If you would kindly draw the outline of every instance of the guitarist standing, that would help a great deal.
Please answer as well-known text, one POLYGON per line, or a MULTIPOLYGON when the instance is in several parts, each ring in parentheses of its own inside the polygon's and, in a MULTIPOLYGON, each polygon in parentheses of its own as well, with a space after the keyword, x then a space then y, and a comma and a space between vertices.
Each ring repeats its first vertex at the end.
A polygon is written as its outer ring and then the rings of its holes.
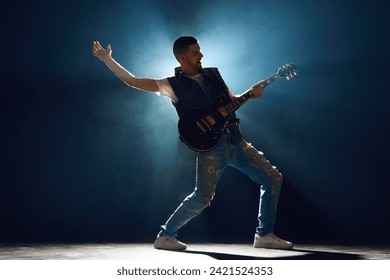
MULTIPOLYGON (((176 239, 179 229, 209 206, 214 196, 218 180, 227 166, 233 167, 244 173, 260 186, 259 212, 258 217, 259 223, 255 233, 253 246, 257 248, 291 249, 293 244, 274 235, 273 230, 276 218, 277 206, 283 178, 282 174, 264 157, 263 153, 257 150, 243 139, 235 113, 227 112, 218 108, 217 100, 223 103, 227 100, 234 101, 237 97, 232 94, 224 82, 217 68, 203 68, 201 61, 203 56, 196 38, 186 36, 177 38, 173 46, 173 52, 181 67, 176 67, 174 76, 162 79, 152 79, 135 77, 112 58, 110 44, 105 50, 97 41, 93 43, 92 49, 93 55, 105 63, 118 78, 131 87, 169 97, 172 101, 180 117, 189 112, 195 112, 196 108, 217 108, 218 115, 208 115, 201 121, 194 122, 194 126, 199 130, 199 136, 205 135, 219 126, 217 134, 220 138, 215 146, 203 151, 200 145, 196 160, 196 178, 194 192, 188 195, 162 227, 154 243, 155 249, 174 250, 185 250, 188 246, 176 239)), ((263 92, 260 81, 249 89, 253 98, 259 98, 263 92)), ((190 135, 191 138, 198 135, 190 135)), ((196 150, 198 147, 190 147, 196 150)))

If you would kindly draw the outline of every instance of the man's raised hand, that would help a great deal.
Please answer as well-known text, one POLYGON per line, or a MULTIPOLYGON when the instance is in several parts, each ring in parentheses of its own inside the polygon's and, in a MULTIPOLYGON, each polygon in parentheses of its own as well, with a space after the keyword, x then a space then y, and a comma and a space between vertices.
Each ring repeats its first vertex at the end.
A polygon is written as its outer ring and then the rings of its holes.
POLYGON ((97 57, 99 59, 104 62, 106 59, 111 57, 112 50, 110 44, 107 45, 107 49, 104 49, 100 44, 98 41, 94 41, 92 47, 92 51, 93 55, 97 57))

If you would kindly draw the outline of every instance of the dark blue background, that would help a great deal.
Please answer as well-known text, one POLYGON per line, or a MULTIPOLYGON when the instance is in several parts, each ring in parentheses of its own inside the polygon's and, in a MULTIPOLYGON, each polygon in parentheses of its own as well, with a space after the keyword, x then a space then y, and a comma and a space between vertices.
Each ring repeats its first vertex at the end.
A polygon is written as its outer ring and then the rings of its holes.
MULTIPOLYGON (((238 111, 245 137, 264 153, 286 176, 280 203, 276 233, 295 242, 327 242, 388 243, 390 217, 388 172, 389 144, 389 108, 387 18, 384 1, 155 1, 62 1, 13 4, 2 11, 0 142, 1 146, 0 195, 0 242, 59 241, 91 241, 152 242, 159 227, 185 196, 193 190, 195 169, 193 154, 178 140, 176 112, 166 98, 128 88, 91 54, 91 43, 98 39, 104 46, 111 42, 114 57, 135 75, 158 78, 171 75, 176 64, 171 51, 171 44, 179 35, 193 35, 199 38, 206 66, 217 66, 233 93, 241 93, 257 81, 272 75, 281 64, 293 62, 299 66, 299 75, 291 81, 279 81, 268 88, 260 100, 251 101, 238 111)), ((184 241, 251 242, 256 225, 258 189, 249 179, 230 168, 221 180, 213 205, 183 229, 180 236, 184 241)))

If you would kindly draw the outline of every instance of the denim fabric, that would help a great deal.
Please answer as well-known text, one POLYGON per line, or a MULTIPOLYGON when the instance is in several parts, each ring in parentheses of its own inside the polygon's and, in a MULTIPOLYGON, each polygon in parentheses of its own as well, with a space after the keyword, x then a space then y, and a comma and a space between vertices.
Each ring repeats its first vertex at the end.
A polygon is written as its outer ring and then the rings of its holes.
POLYGON ((255 231, 263 236, 273 231, 281 186, 283 180, 282 176, 274 166, 264 157, 263 153, 257 150, 250 144, 243 140, 238 143, 232 142, 230 135, 225 133, 219 145, 214 149, 208 152, 198 153, 196 161, 196 178, 194 191, 187 197, 183 201, 164 225, 162 225, 159 235, 169 235, 177 237, 179 229, 209 206, 215 194, 217 183, 227 165, 235 168, 249 176, 260 188, 259 211, 258 216, 259 224, 255 231))
POLYGON ((205 68, 200 71, 203 76, 205 90, 195 81, 182 74, 180 66, 179 68, 175 68, 175 76, 168 78, 168 80, 173 90, 178 98, 177 104, 174 104, 178 114, 180 116, 187 111, 194 108, 206 108, 210 106, 214 100, 222 96, 228 96, 228 92, 227 87, 220 75, 217 68, 205 68))

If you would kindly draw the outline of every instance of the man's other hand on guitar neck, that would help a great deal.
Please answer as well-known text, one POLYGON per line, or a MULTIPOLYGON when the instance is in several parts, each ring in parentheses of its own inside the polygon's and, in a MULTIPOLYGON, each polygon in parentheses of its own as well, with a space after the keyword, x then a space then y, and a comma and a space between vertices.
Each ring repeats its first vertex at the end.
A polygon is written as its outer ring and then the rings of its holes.
POLYGON ((250 97, 256 99, 261 97, 264 91, 264 90, 260 85, 263 81, 263 80, 255 84, 248 90, 240 95, 236 96, 229 90, 229 95, 232 101, 233 101, 238 98, 242 95, 250 91, 251 91, 253 95, 250 97))
POLYGON ((254 94, 250 97, 253 98, 260 98, 262 95, 264 91, 264 89, 260 86, 263 81, 263 80, 255 84, 248 90, 254 94))

